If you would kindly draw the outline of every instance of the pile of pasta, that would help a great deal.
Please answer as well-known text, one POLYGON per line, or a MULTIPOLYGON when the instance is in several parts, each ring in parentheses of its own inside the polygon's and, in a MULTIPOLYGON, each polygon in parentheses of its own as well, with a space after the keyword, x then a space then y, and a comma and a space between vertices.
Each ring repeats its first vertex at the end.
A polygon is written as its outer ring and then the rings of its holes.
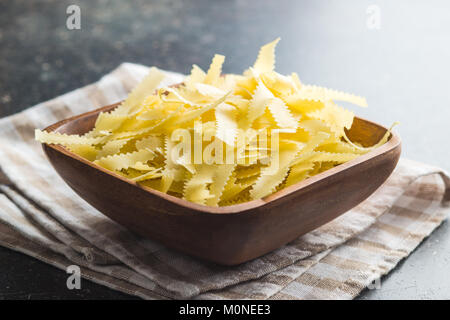
POLYGON ((112 111, 100 113, 92 130, 84 135, 68 135, 37 130, 34 135, 39 142, 50 144, 59 144, 102 167, 144 186, 196 203, 209 206, 225 206, 261 198, 357 157, 385 143, 389 136, 389 132, 374 146, 365 148, 347 138, 346 132, 352 125, 354 114, 334 102, 343 101, 363 107, 367 106, 366 100, 358 96, 320 87, 303 84, 296 73, 281 75, 274 70, 277 39, 261 48, 255 63, 241 75, 233 74, 222 75, 222 66, 225 56, 215 55, 207 73, 194 64, 190 74, 181 85, 166 87, 158 87, 165 75, 156 68, 151 68, 149 73, 119 106, 112 111), (200 144, 202 161, 195 161, 195 151, 187 155, 176 148, 180 135, 180 129, 192 134, 191 149, 200 144), (229 156, 233 161, 219 161, 229 156))

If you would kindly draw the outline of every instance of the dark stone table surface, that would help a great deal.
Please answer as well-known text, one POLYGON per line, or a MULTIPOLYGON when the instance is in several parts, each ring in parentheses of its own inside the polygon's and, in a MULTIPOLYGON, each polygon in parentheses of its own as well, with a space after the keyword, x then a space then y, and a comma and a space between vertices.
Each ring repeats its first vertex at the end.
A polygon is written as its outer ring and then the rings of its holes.
MULTIPOLYGON (((387 125, 396 120, 402 121, 397 131, 403 137, 403 156, 450 169, 450 99, 449 95, 450 47, 450 3, 443 1, 312 0, 308 1, 271 0, 249 0, 219 1, 203 0, 163 1, 1 0, 0 5, 0 117, 9 115, 66 92, 95 81, 124 61, 134 62, 186 73, 194 63, 206 69, 214 52, 227 55, 224 72, 240 72, 253 63, 259 46, 280 36, 282 40, 278 46, 277 68, 281 73, 298 72, 302 81, 356 93, 368 97, 369 109, 354 109, 359 115, 387 125), (81 7, 81 30, 66 29, 66 9, 71 3, 81 7)), ((445 222, 392 272, 381 280, 381 289, 364 291, 359 299, 417 299, 450 298, 450 236, 449 223, 445 222)), ((66 273, 36 260, 0 247, 0 299, 125 299, 134 298, 83 280, 81 290, 66 290, 66 273)))

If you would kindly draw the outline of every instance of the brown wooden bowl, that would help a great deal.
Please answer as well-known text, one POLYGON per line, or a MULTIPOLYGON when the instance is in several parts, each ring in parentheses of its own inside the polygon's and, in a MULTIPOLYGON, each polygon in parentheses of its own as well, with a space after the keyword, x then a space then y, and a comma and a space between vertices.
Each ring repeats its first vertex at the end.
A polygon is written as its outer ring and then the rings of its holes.
MULTIPOLYGON (((58 173, 74 191, 95 208, 116 222, 143 236, 160 242, 166 246, 203 259, 224 265, 236 265, 261 256, 332 220, 360 203, 375 191, 389 176, 397 164, 401 150, 401 140, 394 132, 386 144, 362 156, 288 187, 262 199, 225 207, 210 207, 197 204, 142 186, 83 158, 61 146, 43 144, 43 148, 48 158, 58 173)), ((114 109, 119 104, 114 104, 61 121, 44 129, 69 134, 83 134, 91 130, 99 113, 114 109)), ((376 143, 387 130, 382 126, 356 117, 348 134, 351 139, 367 146, 376 143)))

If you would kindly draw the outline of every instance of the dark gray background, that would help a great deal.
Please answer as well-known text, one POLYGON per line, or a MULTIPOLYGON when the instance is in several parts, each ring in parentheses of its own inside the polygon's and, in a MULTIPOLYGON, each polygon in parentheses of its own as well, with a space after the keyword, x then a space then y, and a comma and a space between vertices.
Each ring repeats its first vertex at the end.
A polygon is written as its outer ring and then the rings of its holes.
MULTIPOLYGON (((447 1, 372 1, 356 0, 348 1, 328 0, 292 1, 286 0, 184 1, 61 1, 1 0, 0 5, 0 117, 12 114, 40 102, 95 81, 124 61, 134 62, 186 73, 194 63, 206 69, 214 52, 227 55, 224 72, 240 72, 253 63, 260 46, 280 36, 277 59, 277 70, 282 73, 298 72, 302 81, 351 92, 368 97, 369 109, 353 109, 357 114, 388 126, 397 119, 402 123, 397 129, 403 140, 403 156, 450 169, 449 127, 450 5, 447 1), (66 8, 70 3, 81 6, 81 30, 66 30, 66 8), (368 29, 366 9, 371 5, 377 5, 381 14, 380 29, 368 29)), ((360 299, 412 299, 450 298, 450 282, 448 267, 450 263, 450 225, 446 222, 405 261, 381 281, 381 289, 364 291, 360 299)), ((66 289, 66 274, 31 258, 0 247, 0 299, 81 298, 115 299, 129 297, 83 280, 81 290, 70 291, 66 289)))

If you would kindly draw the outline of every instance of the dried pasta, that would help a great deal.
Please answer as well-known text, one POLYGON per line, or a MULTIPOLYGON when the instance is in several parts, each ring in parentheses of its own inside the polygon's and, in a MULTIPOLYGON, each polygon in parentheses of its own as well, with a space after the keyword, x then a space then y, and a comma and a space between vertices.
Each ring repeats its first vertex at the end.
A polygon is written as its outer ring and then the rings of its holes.
POLYGON ((183 83, 172 87, 158 87, 165 76, 158 69, 152 68, 144 79, 114 111, 100 113, 92 130, 84 135, 69 135, 36 130, 35 138, 42 143, 59 144, 99 166, 116 173, 139 184, 145 188, 150 188, 203 205, 212 206, 227 206, 265 197, 282 188, 287 187, 340 164, 351 160, 383 144, 388 140, 390 131, 373 147, 363 147, 351 141, 346 134, 346 130, 351 128, 354 116, 352 112, 337 105, 335 101, 343 101, 363 107, 367 106, 366 100, 362 97, 330 89, 303 84, 296 73, 281 75, 275 71, 275 49, 279 38, 261 48, 254 65, 241 74, 221 74, 225 56, 215 55, 207 72, 195 65, 183 83))

